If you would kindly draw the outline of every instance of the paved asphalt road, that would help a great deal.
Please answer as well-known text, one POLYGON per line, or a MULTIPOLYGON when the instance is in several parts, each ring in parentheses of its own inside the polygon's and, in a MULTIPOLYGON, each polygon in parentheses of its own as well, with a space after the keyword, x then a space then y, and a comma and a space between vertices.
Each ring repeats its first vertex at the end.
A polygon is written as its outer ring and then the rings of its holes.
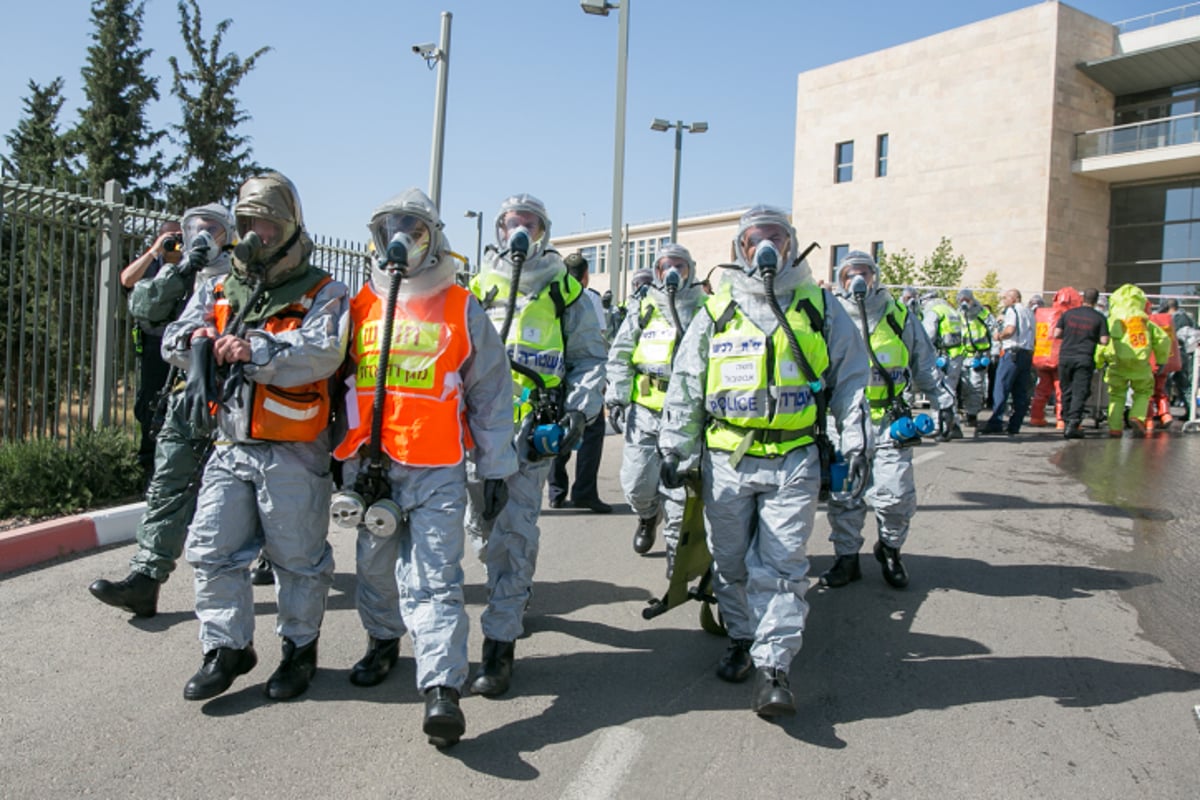
MULTIPOLYGON (((807 641, 791 673, 800 713, 782 725, 761 721, 748 710, 750 687, 724 684, 712 674, 725 642, 699 630, 695 603, 648 622, 640 617, 646 600, 663 588, 661 548, 641 559, 629 549, 635 519, 623 504, 608 518, 567 510, 545 512, 537 587, 509 698, 466 698, 467 739, 442 754, 424 742, 409 647, 387 683, 364 691, 346 680, 366 641, 353 607, 353 536, 332 534, 338 570, 321 639, 321 668, 310 692, 296 703, 269 703, 261 687, 278 660, 272 590, 257 588, 259 666, 225 695, 204 703, 184 702, 181 688, 200 662, 187 565, 164 587, 158 617, 142 622, 96 602, 85 588, 96 576, 122 577, 132 544, 0 577, 0 797, 163 797, 662 798, 668 797, 999 798, 1194 798, 1200 795, 1200 609, 1194 577, 1200 563, 1195 537, 1194 469, 1152 470, 1153 453, 1186 453, 1185 467, 1200 461, 1200 437, 1159 442, 1091 439, 1066 445, 1053 433, 1029 433, 1014 440, 968 440, 917 450, 921 506, 905 556, 913 581, 904 593, 886 587, 866 547, 863 580, 841 590, 812 591, 807 641), (1114 492, 1115 469, 1147 484, 1146 492, 1114 492), (1194 499, 1169 511, 1155 504, 1194 499)), ((483 570, 472 558, 467 568, 473 658, 479 658, 483 570)), ((602 473, 601 494, 616 501, 620 439, 609 436, 602 473)), ((810 549, 814 576, 833 558, 822 513, 810 549)))

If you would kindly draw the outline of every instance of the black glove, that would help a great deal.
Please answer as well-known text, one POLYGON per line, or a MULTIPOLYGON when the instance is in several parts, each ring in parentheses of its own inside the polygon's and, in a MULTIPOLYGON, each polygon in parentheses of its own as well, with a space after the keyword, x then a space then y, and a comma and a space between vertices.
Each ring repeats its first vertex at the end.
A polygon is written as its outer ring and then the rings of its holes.
POLYGON ((846 488, 851 498, 855 500, 861 499, 867 488, 870 478, 870 462, 864 452, 858 451, 849 456, 847 460, 847 471, 846 488))
POLYGON ((220 402, 220 388, 218 384, 216 362, 213 351, 214 339, 204 336, 192 342, 190 354, 190 360, 185 388, 184 413, 190 424, 195 430, 206 431, 211 429, 213 412, 210 404, 220 402))
POLYGON ((558 423, 563 429, 563 434, 559 448, 559 453, 564 453, 573 449, 582 439, 587 423, 586 417, 578 410, 566 411, 558 423))
POLYGON ((608 412, 608 417, 614 429, 619 433, 623 433, 626 411, 626 405, 618 403, 611 403, 607 406, 608 412))
POLYGON ((663 486, 669 489, 677 489, 683 487, 685 482, 684 477, 679 471, 679 455, 669 452, 662 456, 660 468, 660 479, 663 486))
POLYGON ((937 438, 942 441, 948 441, 953 431, 957 425, 957 417, 954 408, 944 408, 939 411, 939 417, 937 438))
POLYGON ((188 278, 208 264, 208 248, 203 246, 198 247, 194 247, 176 268, 177 272, 183 277, 188 278))
POLYGON ((508 492, 506 480, 496 478, 490 478, 483 481, 483 502, 482 519, 489 522, 497 518, 508 501, 508 492))

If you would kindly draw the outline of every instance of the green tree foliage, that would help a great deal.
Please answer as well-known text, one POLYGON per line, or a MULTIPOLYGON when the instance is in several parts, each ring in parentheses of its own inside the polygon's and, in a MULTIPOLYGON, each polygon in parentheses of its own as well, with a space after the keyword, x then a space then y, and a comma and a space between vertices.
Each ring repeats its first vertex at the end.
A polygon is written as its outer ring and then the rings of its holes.
POLYGON ((881 274, 881 280, 884 285, 901 287, 914 285, 917 277, 917 271, 915 257, 907 249, 902 249, 896 253, 884 251, 880 256, 878 263, 881 274))
POLYGON ((131 0, 93 0, 91 7, 93 30, 86 64, 81 70, 87 104, 80 112, 80 121, 73 134, 84 160, 83 171, 95 192, 110 178, 124 187, 127 196, 147 198, 160 189, 163 173, 163 156, 157 145, 166 132, 151 127, 147 119, 147 110, 151 101, 158 100, 157 79, 146 74, 146 62, 153 50, 140 48, 144 3, 131 0))
POLYGON ((997 272, 994 269, 986 273, 984 277, 978 284, 979 290, 975 291, 976 298, 981 304, 994 310, 999 307, 999 292, 994 290, 999 289, 1000 284, 997 272))
POLYGON ((920 268, 918 279, 918 283, 923 286, 936 287, 957 287, 967 266, 966 258, 954 253, 950 238, 942 237, 939 243, 930 256, 925 259, 920 268))
POLYGON ((172 126, 183 152, 171 163, 171 171, 180 177, 167 193, 171 207, 186 208, 215 201, 230 202, 235 198, 238 185, 261 169, 251 158, 250 138, 235 134, 237 126, 251 118, 240 106, 236 92, 237 85, 254 67, 257 59, 269 51, 270 47, 261 47, 243 61, 236 53, 219 54, 223 37, 233 22, 229 18, 218 23, 211 39, 206 42, 202 34, 201 13, 197 0, 182 0, 178 3, 183 41, 190 59, 190 68, 184 71, 174 56, 168 58, 174 74, 172 93, 181 100, 182 124, 172 126))
POLYGON ((55 185, 62 178, 71 177, 67 162, 69 153, 67 136, 59 131, 59 114, 65 101, 62 92, 64 81, 60 75, 43 88, 33 80, 29 80, 30 95, 23 99, 24 114, 13 131, 5 136, 12 157, 0 157, 8 173, 20 181, 31 183, 48 182, 55 185))

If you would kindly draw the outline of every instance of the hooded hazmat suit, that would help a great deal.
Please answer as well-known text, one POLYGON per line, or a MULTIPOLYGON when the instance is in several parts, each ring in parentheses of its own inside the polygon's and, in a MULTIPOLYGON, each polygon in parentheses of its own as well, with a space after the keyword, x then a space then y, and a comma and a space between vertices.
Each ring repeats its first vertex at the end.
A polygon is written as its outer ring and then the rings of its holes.
MULTIPOLYGON (((839 499, 836 493, 828 502, 828 518, 836 557, 856 556, 864 541, 862 533, 868 503, 874 509, 879 539, 886 546, 898 550, 905 544, 917 502, 911 447, 900 447, 889 433, 887 384, 872 362, 867 391, 871 422, 874 427, 871 483, 865 498, 839 499)), ((936 365, 936 352, 925 330, 904 305, 895 300, 887 289, 879 285, 878 267, 867 253, 850 252, 839 269, 837 298, 862 338, 862 314, 857 301, 847 289, 843 273, 850 264, 861 263, 875 270, 863 303, 871 347, 880 363, 890 371, 896 397, 911 386, 929 396, 936 409, 954 409, 955 398, 948 385, 948 378, 936 365)), ((926 320, 939 317, 926 305, 926 320)))
POLYGON ((935 351, 935 359, 941 359, 943 363, 940 367, 957 405, 957 389, 962 372, 965 353, 963 323, 961 315, 945 298, 935 292, 925 293, 922 299, 922 316, 918 323, 923 324, 925 332, 935 351))
POLYGON ((995 321, 990 311, 977 300, 970 289, 961 289, 957 297, 963 330, 963 364, 959 385, 959 395, 968 423, 974 425, 978 414, 987 404, 988 369, 993 348, 992 333, 995 321))
POLYGON ((1037 378, 1030 413, 1030 425, 1037 427, 1047 425, 1046 408, 1053 398, 1057 428, 1062 430, 1065 426, 1061 387, 1058 376, 1058 358, 1061 341, 1053 337, 1058 319, 1065 311, 1082 305, 1082 298, 1079 292, 1072 287, 1064 287, 1055 293, 1052 304, 1048 309, 1043 305, 1034 310, 1036 327, 1033 363, 1037 378))
POLYGON ((578 302, 583 287, 567 273, 561 256, 549 247, 550 221, 541 202, 526 193, 505 199, 497 216, 497 251, 485 257, 482 271, 470 284, 496 329, 503 330, 511 309, 505 346, 511 367, 512 435, 520 466, 507 480, 508 502, 494 521, 483 521, 483 476, 477 464, 468 463, 469 497, 467 531, 487 570, 488 604, 481 617, 486 653, 492 642, 509 647, 523 632, 523 615, 531 595, 539 541, 538 519, 553 455, 539 457, 533 451, 532 436, 535 425, 559 423, 574 430, 601 413, 606 352, 598 318, 587 302, 578 302), (514 287, 515 265, 510 246, 519 228, 529 233, 529 250, 514 287))
MULTIPOLYGON (((466 466, 468 451, 480 478, 506 478, 518 468, 512 441, 511 380, 507 358, 492 324, 474 296, 455 282, 455 264, 435 205, 420 189, 411 189, 377 207, 370 226, 377 252, 387 253, 389 221, 412 218, 424 227, 427 244, 402 268, 390 350, 381 442, 390 499, 402 510, 402 523, 391 536, 377 536, 363 524, 358 527, 356 557, 356 604, 362 624, 373 641, 393 642, 411 628, 418 690, 441 686, 461 691, 468 674, 468 621, 464 605, 462 560, 465 546, 466 466)), ((333 452, 344 463, 344 484, 350 488, 367 465, 376 371, 383 337, 382 320, 392 274, 378 267, 351 303, 352 335, 348 358, 355 373, 347 379, 346 415, 350 427, 333 452)))
MULTIPOLYGON (((304 231, 299 199, 292 182, 276 172, 250 178, 241 188, 235 210, 241 241, 228 276, 207 281, 195 292, 179 320, 169 325, 164 335, 163 354, 176 366, 187 367, 197 340, 214 338, 213 351, 225 353, 229 363, 221 370, 235 376, 240 368, 244 379, 230 382, 229 395, 216 414, 215 446, 207 464, 185 551, 195 571, 196 607, 202 645, 206 654, 218 648, 248 649, 254 632, 254 608, 248 566, 260 548, 275 566, 278 610, 277 633, 284 638, 285 659, 304 650, 315 670, 315 647, 333 574, 333 554, 326 540, 330 492, 329 381, 345 358, 348 322, 347 287, 308 263, 313 244, 304 231), (255 279, 264 281, 265 293, 248 309, 255 279), (242 312, 242 336, 222 336, 242 312), (250 235, 265 221, 277 229, 273 236, 250 235)), ((272 687, 268 682, 268 696, 283 698, 272 687)))
POLYGON ((1150 356, 1160 365, 1166 364, 1170 354, 1170 340, 1166 333, 1149 319, 1144 291, 1133 284, 1125 284, 1109 297, 1108 327, 1110 342, 1096 348, 1095 361, 1097 368, 1107 368, 1105 379, 1109 394, 1108 423, 1111 435, 1121 435, 1127 389, 1133 391, 1129 412, 1129 422, 1136 432, 1144 432, 1148 403, 1154 388, 1154 374, 1150 356))
MULTIPOLYGON (((677 350, 664 407, 659 446, 665 460, 677 460, 679 472, 700 467, 708 543, 713 559, 713 587, 733 649, 747 642, 753 665, 783 679, 800 647, 808 608, 805 598, 809 565, 806 546, 813 529, 821 476, 813 429, 818 415, 817 391, 828 391, 828 412, 839 422, 841 451, 850 459, 863 455, 870 443, 863 389, 869 378, 863 342, 843 308, 815 284, 807 262, 797 260, 796 234, 784 212, 759 206, 743 215, 734 244, 737 262, 687 330, 677 350), (784 231, 774 244, 779 254, 774 293, 816 376, 804 375, 768 300, 761 272, 748 254, 747 243, 757 252, 766 246, 753 243, 753 236, 784 231), (808 381, 817 376, 820 388, 808 381)), ((745 680, 745 671, 740 669, 729 680, 745 680)))
POLYGON ((666 264, 665 258, 674 257, 687 262, 687 272, 672 295, 664 283, 665 269, 625 320, 611 346, 608 358, 606 404, 624 409, 624 449, 620 474, 621 485, 626 499, 643 525, 649 527, 651 544, 653 528, 661 515, 664 519, 664 538, 667 549, 667 571, 670 576, 683 518, 686 493, 682 488, 670 489, 660 485, 659 478, 661 464, 658 447, 662 411, 677 344, 708 297, 695 279, 695 264, 689 252, 680 245, 668 244, 659 249, 658 264, 666 264))

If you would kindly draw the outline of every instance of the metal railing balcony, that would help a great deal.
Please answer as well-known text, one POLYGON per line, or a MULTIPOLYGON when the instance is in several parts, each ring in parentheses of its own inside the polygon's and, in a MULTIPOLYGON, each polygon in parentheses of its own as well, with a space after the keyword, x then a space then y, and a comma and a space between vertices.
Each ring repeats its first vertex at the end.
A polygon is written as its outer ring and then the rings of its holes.
POLYGON ((1143 15, 1113 23, 1120 33, 1126 33, 1171 22, 1190 17, 1200 15, 1200 2, 1193 2, 1165 10, 1143 15))
POLYGON ((1192 113, 1108 128, 1086 131, 1075 135, 1075 158, 1080 159, 1137 152, 1200 142, 1200 113, 1192 113))

